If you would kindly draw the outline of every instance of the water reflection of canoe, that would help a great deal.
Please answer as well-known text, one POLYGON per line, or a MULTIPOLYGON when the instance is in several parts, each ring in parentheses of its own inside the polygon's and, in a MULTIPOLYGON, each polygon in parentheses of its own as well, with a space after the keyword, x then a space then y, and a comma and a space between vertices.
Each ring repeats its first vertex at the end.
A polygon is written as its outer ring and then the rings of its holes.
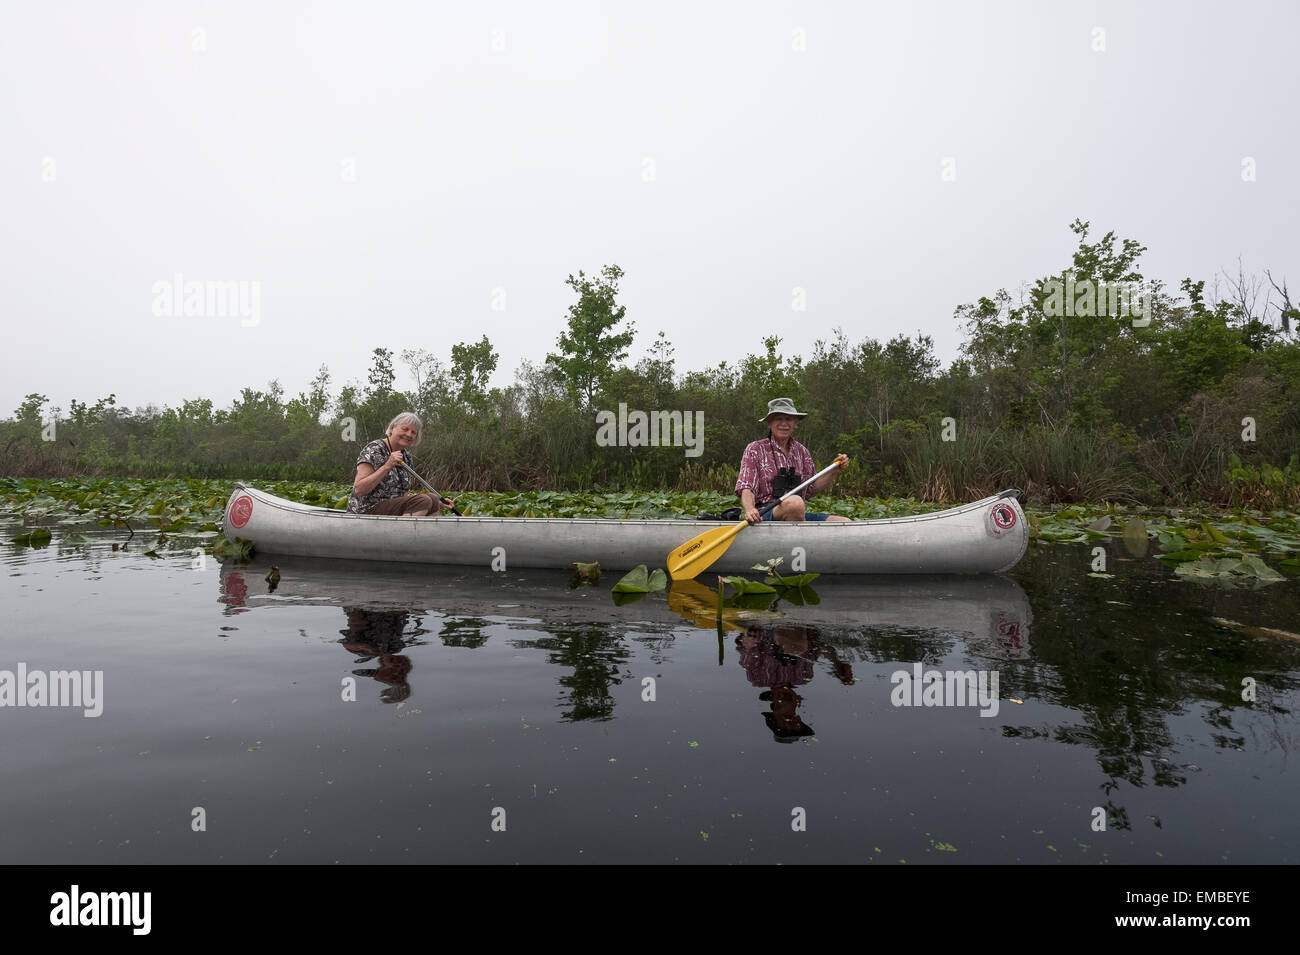
MULTIPOLYGON (((259 553, 505 568, 566 567, 574 561, 599 562, 605 570, 627 570, 639 564, 662 568, 669 552, 694 536, 719 525, 702 521, 458 517, 420 518, 354 514, 287 501, 238 483, 228 502, 224 520, 226 537, 251 539, 259 553)), ((908 517, 841 523, 767 523, 744 530, 710 570, 725 573, 743 572, 774 557, 784 558, 786 568, 803 564, 806 571, 833 574, 976 574, 1001 572, 1017 564, 1027 546, 1026 520, 1012 490, 948 510, 908 517)))
MULTIPOLYGON (((381 611, 434 612, 453 617, 542 620, 601 625, 627 625, 630 621, 690 625, 701 629, 716 630, 716 591, 697 581, 673 581, 666 596, 653 594, 631 605, 615 606, 607 586, 568 588, 568 574, 547 570, 505 575, 465 568, 441 567, 431 574, 429 568, 403 564, 294 558, 280 561, 281 579, 273 594, 264 580, 265 562, 243 568, 228 564, 221 569, 220 600, 233 611, 262 607, 336 606, 381 611)), ((723 630, 740 631, 752 626, 822 626, 881 632, 942 632, 960 636, 965 647, 992 658, 1017 659, 1029 657, 1030 607, 1022 587, 1004 576, 821 577, 813 585, 819 602, 795 607, 781 600, 770 610, 724 610, 723 630)))
POLYGON ((907 632, 936 631, 963 635, 965 645, 991 656, 1007 659, 1024 659, 1030 655, 1029 633, 1032 616, 1024 590, 1014 581, 1001 576, 967 577, 919 577, 899 578, 828 578, 814 583, 818 604, 789 607, 776 613, 725 607, 720 622, 717 617, 717 591, 694 581, 674 581, 667 599, 668 607, 697 628, 742 631, 757 625, 782 625, 783 621, 801 625, 844 626, 875 631, 897 630, 907 632))

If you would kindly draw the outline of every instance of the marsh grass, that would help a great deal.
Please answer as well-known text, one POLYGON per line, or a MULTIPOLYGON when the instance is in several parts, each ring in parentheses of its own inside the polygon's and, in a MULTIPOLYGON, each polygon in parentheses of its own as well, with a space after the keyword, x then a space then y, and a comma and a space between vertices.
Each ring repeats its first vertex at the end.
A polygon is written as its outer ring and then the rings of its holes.
MULTIPOLYGON (((1017 487, 1028 501, 1050 505, 1087 501, 1179 505, 1201 501, 1221 506, 1294 507, 1300 502, 1300 463, 1280 464, 1288 432, 1271 423, 1257 445, 1240 441, 1240 414, 1195 401, 1189 413, 1142 437, 1115 424, 1105 429, 959 427, 956 441, 943 441, 934 422, 898 426, 864 440, 847 433, 831 437, 809 428, 806 442, 820 464, 841 448, 852 454, 849 469, 838 475, 831 497, 913 498, 930 502, 965 502, 1017 487)), ((704 456, 685 459, 682 448, 597 447, 593 418, 555 400, 535 408, 531 417, 478 413, 457 407, 438 411, 427 420, 425 438, 414 452, 420 474, 442 492, 621 491, 652 487, 673 492, 733 493, 740 454, 755 429, 708 425, 704 456)), ((356 442, 343 441, 332 428, 307 451, 294 455, 290 443, 264 439, 252 443, 225 439, 199 444, 188 460, 183 453, 149 456, 136 450, 142 442, 128 440, 126 453, 115 453, 69 428, 55 443, 12 434, 7 439, 0 474, 50 478, 196 478, 265 481, 352 481, 359 445, 382 433, 382 425, 358 421, 356 442)))
POLYGON ((1126 458, 1125 446, 1117 437, 1078 430, 1014 432, 974 429, 947 443, 931 432, 915 439, 905 453, 905 485, 922 500, 952 502, 982 498, 1008 488, 1019 488, 1028 499, 1047 504, 1064 504, 1082 501, 1137 501, 1142 485, 1142 476, 1126 458))

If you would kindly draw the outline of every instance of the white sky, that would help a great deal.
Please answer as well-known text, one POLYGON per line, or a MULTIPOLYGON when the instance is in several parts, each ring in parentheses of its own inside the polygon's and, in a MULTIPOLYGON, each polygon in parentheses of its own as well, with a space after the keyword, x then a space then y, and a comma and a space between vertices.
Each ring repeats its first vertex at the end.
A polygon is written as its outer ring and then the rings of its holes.
POLYGON ((452 345, 488 334, 501 358, 495 383, 508 383, 521 359, 541 360, 565 325, 568 273, 616 263, 626 271, 621 298, 639 333, 630 358, 640 358, 661 328, 676 347, 679 372, 756 352, 764 334, 782 334, 785 353, 807 354, 838 325, 854 340, 926 331, 946 363, 959 345, 954 307, 1064 267, 1076 241, 1066 225, 1077 217, 1148 245, 1143 271, 1174 286, 1183 277, 1207 278, 1237 260, 1300 285, 1300 128, 1295 124, 1300 3, 947 2, 908 4, 756 2, 554 3, 116 3, 3 1, 0 34, 0 281, 7 348, 0 417, 35 390, 62 406, 116 392, 119 405, 170 404, 201 396, 226 406, 241 388, 277 379, 294 395, 327 363, 335 381, 364 380, 372 347, 426 348, 446 361, 452 345), (153 284, 174 277, 260 282, 260 318, 155 316, 153 284), (1257 181, 1242 182, 1242 157, 1254 157, 1257 181), (806 289, 807 311, 791 310, 793 288, 806 289), (941 180, 943 158, 955 160, 956 181, 941 180), (505 290, 505 311, 492 311, 493 289, 505 290))

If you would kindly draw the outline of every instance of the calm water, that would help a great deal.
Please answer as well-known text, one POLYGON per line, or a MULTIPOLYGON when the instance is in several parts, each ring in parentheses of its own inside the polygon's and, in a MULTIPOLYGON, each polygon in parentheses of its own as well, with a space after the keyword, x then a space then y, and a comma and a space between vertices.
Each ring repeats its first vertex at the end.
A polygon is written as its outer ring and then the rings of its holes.
POLYGON ((1089 577, 1089 548, 1032 549, 1011 577, 820 579, 819 604, 727 613, 718 632, 714 592, 697 583, 615 607, 609 586, 570 588, 566 573, 507 573, 276 558, 283 579, 271 593, 265 557, 239 568, 177 552, 151 560, 137 544, 114 554, 106 536, 75 547, 55 541, 39 551, 3 545, 5 630, 0 638, 0 670, 103 670, 102 716, 86 719, 81 708, 0 708, 0 861, 82 863, 191 862, 521 862, 1294 863, 1300 859, 1296 804, 1300 640, 1245 631, 1213 620, 1296 631, 1300 605, 1294 580, 1253 592, 1210 590, 1176 580, 1160 563, 1111 552, 1111 579, 1089 577), (893 673, 920 669, 997 674, 996 705, 893 706, 893 673), (1242 701, 1242 679, 1254 679, 1256 700, 1242 701))

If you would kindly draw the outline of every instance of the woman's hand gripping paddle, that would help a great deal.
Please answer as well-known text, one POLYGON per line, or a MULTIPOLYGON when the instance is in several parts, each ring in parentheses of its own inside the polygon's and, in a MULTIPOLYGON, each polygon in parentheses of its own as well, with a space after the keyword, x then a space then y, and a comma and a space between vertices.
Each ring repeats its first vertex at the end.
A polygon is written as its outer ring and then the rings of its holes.
MULTIPOLYGON (((439 501, 445 504, 451 503, 450 499, 444 497, 417 473, 413 467, 412 467, 404 461, 400 464, 415 477, 417 481, 439 501)), ((453 515, 458 516, 463 516, 459 510, 452 506, 451 510, 453 515)), ((391 446, 385 442, 390 449, 391 454, 391 446)))

